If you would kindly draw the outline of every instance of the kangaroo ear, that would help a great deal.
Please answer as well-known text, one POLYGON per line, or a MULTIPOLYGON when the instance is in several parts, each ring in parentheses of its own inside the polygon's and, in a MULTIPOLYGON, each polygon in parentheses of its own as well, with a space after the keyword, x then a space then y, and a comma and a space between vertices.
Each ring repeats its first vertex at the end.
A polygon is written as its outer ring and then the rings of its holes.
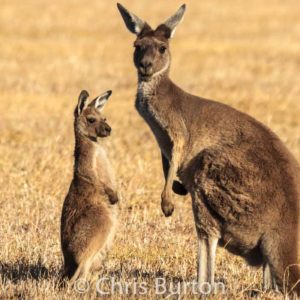
POLYGON ((78 100, 77 111, 78 117, 82 112, 85 107, 86 109, 87 103, 87 99, 88 101, 89 94, 86 90, 82 90, 80 94, 78 100))
POLYGON ((117 3, 117 6, 128 30, 133 33, 137 35, 141 32, 145 24, 145 22, 138 17, 132 13, 131 13, 124 7, 119 3, 117 3))
POLYGON ((174 15, 173 15, 169 18, 162 24, 158 27, 160 27, 163 25, 167 27, 170 30, 167 35, 167 38, 171 38, 173 37, 176 30, 177 25, 183 20, 183 17, 186 9, 186 5, 184 4, 183 4, 174 15))
POLYGON ((112 93, 112 91, 110 90, 108 91, 94 99, 91 103, 90 105, 95 107, 97 110, 102 111, 102 109, 103 109, 105 105, 112 93))

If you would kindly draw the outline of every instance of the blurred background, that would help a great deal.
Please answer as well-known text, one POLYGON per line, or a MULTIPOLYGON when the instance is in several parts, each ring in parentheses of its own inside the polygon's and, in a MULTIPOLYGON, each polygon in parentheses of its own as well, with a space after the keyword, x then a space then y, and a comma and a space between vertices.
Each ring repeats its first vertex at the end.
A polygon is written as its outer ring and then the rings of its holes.
MULTIPOLYGON (((120 228, 103 270, 103 274, 114 274, 122 280, 151 280, 159 274, 171 281, 192 281, 196 274, 196 239, 189 197, 176 197, 176 211, 171 219, 164 218, 160 209, 160 197, 163 181, 159 150, 151 132, 134 109, 137 79, 132 60, 134 35, 128 32, 113 1, 103 0, 63 0, 59 1, 41 0, 1 0, 0 7, 0 217, 0 295, 15 297, 66 297, 78 295, 56 289, 56 280, 62 264, 59 239, 59 223, 62 204, 72 176, 74 139, 73 134, 73 112, 80 91, 87 88, 92 98, 111 88, 114 92, 104 111, 114 132, 108 142, 109 155, 116 171, 122 195, 120 228)), ((184 20, 178 27, 171 45, 172 56, 171 77, 179 86, 193 94, 223 102, 252 115, 274 130, 300 161, 300 4, 298 0, 274 0, 262 1, 216 0, 202 1, 186 0, 187 8, 184 20)), ((228 286, 228 298, 245 299, 253 289, 260 291, 261 272, 247 267, 244 262, 218 249, 217 278, 228 286)), ((123 0, 121 4, 155 27, 174 13, 183 2, 175 0, 167 1, 123 0)), ((269 293, 260 293, 260 298, 269 299, 276 297, 269 293)), ((95 297, 95 291, 91 291, 89 297, 95 297)))

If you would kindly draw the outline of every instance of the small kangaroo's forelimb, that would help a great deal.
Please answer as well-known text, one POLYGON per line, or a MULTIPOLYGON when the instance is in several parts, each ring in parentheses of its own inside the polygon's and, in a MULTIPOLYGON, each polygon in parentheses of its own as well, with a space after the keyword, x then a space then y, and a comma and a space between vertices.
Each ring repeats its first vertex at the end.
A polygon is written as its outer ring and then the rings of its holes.
MULTIPOLYGON (((188 193, 188 192, 182 183, 176 180, 173 181, 172 189, 175 194, 182 195, 187 195, 188 193)), ((163 170, 165 179, 166 180, 167 178, 170 166, 168 159, 165 157, 163 153, 161 153, 162 161, 163 170)))
POLYGON ((109 187, 108 186, 104 186, 106 187, 104 188, 107 195, 108 195, 110 203, 112 204, 116 204, 119 200, 118 193, 109 187))

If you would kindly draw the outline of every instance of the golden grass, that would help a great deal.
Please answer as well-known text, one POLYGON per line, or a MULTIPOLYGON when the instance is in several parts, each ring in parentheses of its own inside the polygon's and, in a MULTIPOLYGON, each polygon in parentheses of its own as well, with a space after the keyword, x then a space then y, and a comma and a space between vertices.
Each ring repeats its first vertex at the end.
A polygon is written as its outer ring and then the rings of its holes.
MULTIPOLYGON (((62 263, 59 239, 59 222, 62 204, 72 176, 73 153, 73 111, 80 89, 87 89, 94 96, 108 89, 115 91, 105 111, 114 132, 109 142, 110 155, 118 177, 124 199, 120 205, 121 219, 116 239, 100 276, 113 275, 123 282, 146 281, 152 288, 155 276, 164 276, 170 281, 192 281, 196 275, 196 238, 189 198, 176 198, 176 210, 171 219, 164 218, 160 208, 160 198, 163 182, 159 151, 151 132, 135 111, 133 105, 136 89, 136 76, 132 61, 132 47, 133 37, 125 28, 113 1, 2 0, 0 12, 0 89, 1 93, 0 144, 0 220, 0 297, 66 299, 83 297, 73 290, 57 289, 56 282, 62 263)), ((194 1, 187 1, 188 8, 184 22, 180 25, 172 42, 173 59, 171 77, 182 87, 192 93, 224 102, 252 115, 272 128, 300 161, 300 86, 299 82, 300 58, 300 2, 296 0, 243 1, 229 0, 194 1)), ((258 290, 258 299, 282 298, 271 293, 261 292, 261 271, 248 268, 242 260, 219 248, 217 255, 217 280, 226 283, 227 293, 222 299, 244 299, 250 297, 251 290, 258 290)), ((153 2, 142 0, 124 0, 122 4, 155 25, 167 18, 181 4, 180 0, 153 2)), ((96 291, 94 286, 84 295, 87 299, 96 297, 96 291)), ((152 289, 145 298, 155 297, 152 289)), ((114 298, 125 298, 119 294, 114 298)), ((190 299, 191 295, 182 298, 190 299)))

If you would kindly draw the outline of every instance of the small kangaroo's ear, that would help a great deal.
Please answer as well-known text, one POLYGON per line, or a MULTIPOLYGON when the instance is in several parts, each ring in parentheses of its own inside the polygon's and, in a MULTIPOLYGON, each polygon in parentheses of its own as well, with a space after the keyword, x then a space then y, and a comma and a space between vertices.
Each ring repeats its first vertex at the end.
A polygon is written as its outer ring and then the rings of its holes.
POLYGON ((131 13, 124 7, 119 3, 117 3, 117 6, 120 13, 125 23, 125 24, 129 31, 137 35, 139 35, 144 27, 146 23, 138 17, 132 13, 131 13))
POLYGON ((86 90, 82 90, 80 94, 78 100, 77 111, 78 117, 82 112, 85 107, 86 109, 87 103, 87 99, 88 101, 89 94, 86 90))
POLYGON ((183 4, 174 15, 173 15, 169 18, 162 24, 157 28, 163 27, 167 27, 169 30, 169 32, 165 34, 167 38, 171 38, 174 36, 176 29, 177 26, 183 19, 184 14, 186 9, 186 5, 184 4, 183 4))
POLYGON ((112 91, 110 90, 106 92, 96 98, 92 101, 90 105, 94 105, 94 106, 97 110, 102 111, 102 109, 103 109, 105 105, 112 93, 112 91))

